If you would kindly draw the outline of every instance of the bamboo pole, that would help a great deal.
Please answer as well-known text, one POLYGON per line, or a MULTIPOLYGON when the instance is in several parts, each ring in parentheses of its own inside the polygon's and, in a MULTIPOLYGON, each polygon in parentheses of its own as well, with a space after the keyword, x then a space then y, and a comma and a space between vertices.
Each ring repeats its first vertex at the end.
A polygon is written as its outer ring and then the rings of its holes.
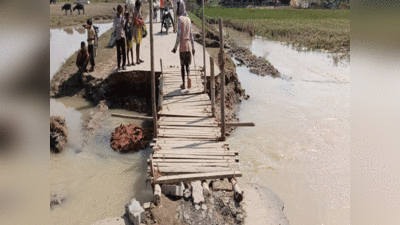
POLYGON ((204 80, 204 93, 206 93, 207 82, 206 77, 206 65, 205 48, 205 26, 204 9, 204 0, 202 0, 202 28, 203 44, 203 58, 204 80))
POLYGON ((210 57, 210 64, 211 80, 210 90, 211 92, 211 98, 212 112, 212 116, 215 117, 215 83, 214 66, 214 62, 213 58, 210 57))
POLYGON ((154 61, 154 48, 153 29, 153 0, 149 0, 150 8, 150 40, 151 68, 151 74, 152 82, 151 86, 152 104, 153 124, 154 128, 154 137, 157 137, 157 115, 156 102, 155 83, 154 61))
MULTIPOLYGON (((220 83, 221 93, 220 97, 221 101, 221 139, 223 142, 226 138, 225 133, 225 89, 224 91, 225 81, 224 66, 222 66, 221 71, 220 83)), ((219 18, 220 42, 220 51, 222 62, 220 63, 223 63, 224 57, 224 46, 223 27, 222 20, 223 19, 219 18)))
POLYGON ((164 83, 163 72, 162 63, 162 59, 160 59, 161 73, 161 75, 159 79, 159 84, 158 101, 158 105, 157 110, 159 111, 163 109, 163 89, 164 83))
MULTIPOLYGON (((226 121, 225 126, 254 126, 256 125, 252 122, 227 122, 226 121)), ((221 123, 218 123, 219 126, 221 126, 221 123)))
POLYGON ((111 113, 111 116, 124 118, 137 119, 153 119, 153 117, 144 116, 134 115, 127 115, 123 114, 111 113))

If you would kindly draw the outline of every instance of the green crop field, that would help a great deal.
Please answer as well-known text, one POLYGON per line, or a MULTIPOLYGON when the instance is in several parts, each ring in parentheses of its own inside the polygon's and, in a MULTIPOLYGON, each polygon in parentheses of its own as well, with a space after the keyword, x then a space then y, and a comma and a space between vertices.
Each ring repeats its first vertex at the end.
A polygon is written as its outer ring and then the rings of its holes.
POLYGON ((288 8, 268 9, 234 8, 212 7, 209 6, 205 8, 205 18, 210 23, 214 22, 219 18, 223 18, 224 25, 251 34, 268 38, 272 40, 281 41, 300 46, 307 47, 311 49, 323 49, 333 51, 350 51, 350 10, 326 9, 296 9, 288 8))

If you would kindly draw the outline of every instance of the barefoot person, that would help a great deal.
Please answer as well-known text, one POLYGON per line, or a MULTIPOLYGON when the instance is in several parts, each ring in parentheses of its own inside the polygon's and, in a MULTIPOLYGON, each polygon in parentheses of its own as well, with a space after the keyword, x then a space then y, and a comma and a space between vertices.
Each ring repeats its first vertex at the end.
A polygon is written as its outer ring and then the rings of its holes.
POLYGON ((136 54, 137 64, 143 63, 144 61, 140 59, 140 45, 142 41, 142 33, 144 24, 144 20, 143 20, 141 8, 142 3, 140 0, 136 0, 133 15, 133 24, 134 22, 133 34, 136 45, 136 54))
POLYGON ((127 48, 126 54, 127 58, 127 62, 128 62, 127 66, 131 65, 133 66, 135 65, 133 57, 133 53, 132 48, 133 42, 132 38, 133 40, 132 34, 133 36, 133 25, 129 18, 130 17, 129 13, 126 13, 125 16, 126 20, 125 27, 125 32, 127 48), (130 64, 129 57, 129 51, 131 54, 132 64, 130 64))
POLYGON ((81 48, 78 52, 76 59, 76 64, 80 72, 87 72, 87 70, 86 68, 88 64, 89 60, 89 54, 85 46, 85 42, 83 40, 81 43, 81 48))
POLYGON ((88 71, 93 72, 94 70, 95 63, 94 58, 94 48, 95 32, 92 25, 92 21, 93 20, 89 19, 87 20, 87 24, 84 24, 83 27, 88 30, 87 35, 88 33, 88 40, 87 38, 88 45, 88 49, 91 66, 90 70, 88 71))
POLYGON ((126 60, 125 39, 124 29, 125 25, 125 19, 123 15, 122 16, 123 10, 122 5, 118 5, 117 8, 117 14, 114 15, 113 25, 116 32, 116 38, 117 54, 118 70, 122 69, 120 68, 121 63, 121 56, 123 61, 122 68, 124 70, 126 69, 125 64, 126 66, 126 60))
POLYGON ((193 57, 195 53, 194 46, 194 40, 191 26, 191 22, 188 16, 184 16, 184 9, 178 1, 177 5, 178 27, 177 33, 177 37, 175 46, 172 52, 175 53, 179 44, 180 61, 181 65, 181 72, 183 84, 181 86, 182 89, 185 89, 185 67, 186 69, 186 73, 189 80, 189 66, 191 63, 191 52, 190 50, 192 46, 192 51, 193 57))

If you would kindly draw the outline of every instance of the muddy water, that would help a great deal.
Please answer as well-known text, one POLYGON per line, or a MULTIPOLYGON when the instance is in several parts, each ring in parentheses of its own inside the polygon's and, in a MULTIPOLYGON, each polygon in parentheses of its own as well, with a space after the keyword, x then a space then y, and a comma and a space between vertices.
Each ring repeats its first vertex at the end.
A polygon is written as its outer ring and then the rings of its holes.
POLYGON ((350 94, 350 62, 346 60, 339 60, 337 56, 321 52, 305 52, 297 51, 289 46, 259 38, 252 39, 246 35, 227 29, 228 33, 242 45, 250 48, 253 53, 258 56, 264 56, 270 62, 284 75, 284 79, 275 79, 268 76, 262 77, 250 73, 246 67, 238 67, 237 72, 242 85, 246 93, 250 95, 250 99, 242 102, 238 115, 241 121, 254 121, 257 126, 248 128, 241 127, 235 130, 229 139, 232 149, 240 149, 241 167, 243 174, 243 183, 256 183, 271 188, 283 201, 285 205, 284 212, 291 224, 349 224, 350 190, 349 174, 350 158, 349 142, 350 130, 349 126, 350 94))
MULTIPOLYGON (((85 29, 81 26, 72 27, 55 29, 50 29, 50 80, 53 75, 57 72, 60 67, 66 60, 68 58, 80 48, 80 42, 85 41, 87 47, 87 34, 85 29)), ((112 23, 104 23, 100 24, 93 24, 99 27, 99 36, 108 31, 112 27, 112 23)))
MULTIPOLYGON (((147 159, 151 151, 150 148, 129 154, 120 154, 113 151, 110 147, 110 136, 113 129, 123 123, 132 123, 141 125, 143 121, 111 117, 111 113, 144 115, 124 110, 109 110, 107 115, 96 135, 87 145, 83 145, 84 140, 83 123, 98 109, 82 98, 76 97, 66 97, 58 99, 50 99, 50 115, 65 116, 69 135, 68 145, 61 154, 50 154, 51 167, 50 172, 50 194, 58 194, 66 198, 61 205, 55 206, 51 211, 51 224, 89 224, 110 217, 120 217, 125 213, 124 204, 134 197, 142 203, 150 200, 152 195, 151 187, 145 183, 147 171, 147 159)), ((86 40, 86 32, 78 28, 68 28, 64 29, 51 29, 51 70, 50 79, 65 60, 78 49, 82 40, 86 40)), ((112 24, 100 24, 100 32, 104 33, 110 28, 112 24)))

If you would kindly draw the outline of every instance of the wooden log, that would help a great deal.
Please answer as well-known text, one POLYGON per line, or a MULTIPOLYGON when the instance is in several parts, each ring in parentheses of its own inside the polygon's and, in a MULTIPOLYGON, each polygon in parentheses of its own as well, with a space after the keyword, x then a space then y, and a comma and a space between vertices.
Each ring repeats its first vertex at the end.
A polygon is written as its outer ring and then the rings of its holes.
MULTIPOLYGON (((250 126, 254 127, 255 126, 254 122, 225 122, 225 126, 250 126)), ((222 124, 223 123, 218 123, 218 126, 221 126, 222 124)))
POLYGON ((156 205, 159 205, 160 204, 161 194, 161 186, 159 184, 155 184, 154 191, 153 199, 153 203, 156 205))
POLYGON ((121 114, 115 113, 111 113, 111 116, 124 118, 137 119, 143 119, 150 120, 154 118, 152 117, 147 116, 131 115, 121 114))
POLYGON ((169 183, 184 182, 197 180, 212 179, 227 178, 238 177, 242 177, 242 173, 239 171, 225 171, 227 172, 222 172, 202 173, 191 174, 177 175, 163 176, 159 178, 154 182, 157 184, 169 183))
MULTIPOLYGON (((150 19, 150 50, 151 58, 150 62, 151 66, 151 87, 152 107, 153 120, 154 130, 154 137, 157 137, 157 113, 156 104, 155 81, 154 62, 154 48, 153 29, 153 19, 150 19)), ((153 0, 151 0, 149 1, 150 7, 150 18, 153 18, 153 0)))
MULTIPOLYGON (((221 102, 221 127, 221 140, 225 140, 226 139, 225 132, 225 78, 224 67, 222 67, 221 74, 221 80, 220 84, 221 92, 221 98, 220 96, 221 102)), ((222 59, 223 60, 225 60, 224 55, 224 43, 222 19, 220 18, 219 19, 220 40, 220 51, 222 59)))
POLYGON ((236 201, 241 202, 243 199, 243 190, 242 192, 238 184, 236 179, 232 178, 231 181, 234 191, 234 194, 236 201))
POLYGON ((213 58, 210 57, 210 64, 211 80, 210 88, 211 94, 211 98, 212 116, 215 117, 215 84, 214 67, 214 62, 213 58))

